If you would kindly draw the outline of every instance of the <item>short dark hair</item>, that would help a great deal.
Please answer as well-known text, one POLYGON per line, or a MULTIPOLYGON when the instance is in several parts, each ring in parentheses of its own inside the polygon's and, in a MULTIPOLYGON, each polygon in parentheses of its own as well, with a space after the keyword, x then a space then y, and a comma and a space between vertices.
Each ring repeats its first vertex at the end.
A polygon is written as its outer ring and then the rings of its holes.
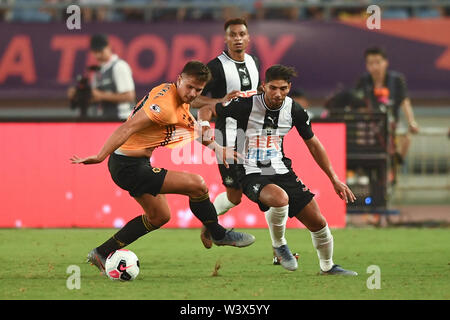
POLYGON ((248 29, 247 23, 245 19, 241 18, 232 18, 227 20, 224 25, 224 31, 226 31, 230 25, 246 25, 244 26, 248 29))
POLYGON ((202 62, 193 60, 186 63, 181 73, 186 75, 195 77, 198 81, 205 82, 209 82, 212 76, 211 75, 210 69, 204 64, 202 62))
POLYGON ((366 49, 364 53, 364 58, 367 58, 367 56, 372 55, 380 55, 385 59, 387 59, 387 55, 385 50, 383 48, 379 47, 370 47, 366 49))
POLYGON ((93 51, 100 51, 104 49, 105 47, 109 45, 108 37, 104 34, 95 34, 91 37, 90 42, 90 49, 93 51))
POLYGON ((293 67, 286 66, 282 65, 274 65, 267 69, 267 70, 265 74, 265 83, 269 82, 273 80, 284 80, 288 82, 289 83, 291 83, 291 78, 297 76, 297 73, 293 67))

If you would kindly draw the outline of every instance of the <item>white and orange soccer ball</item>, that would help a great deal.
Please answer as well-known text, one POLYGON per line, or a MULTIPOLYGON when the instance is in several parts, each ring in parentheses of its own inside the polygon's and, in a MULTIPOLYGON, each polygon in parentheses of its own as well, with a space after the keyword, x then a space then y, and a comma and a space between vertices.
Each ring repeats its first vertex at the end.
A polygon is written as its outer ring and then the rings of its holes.
POLYGON ((110 253, 106 260, 105 265, 105 271, 107 275, 111 280, 130 281, 134 280, 138 276, 140 269, 140 264, 138 258, 135 253, 129 250, 125 249, 120 249, 110 253))

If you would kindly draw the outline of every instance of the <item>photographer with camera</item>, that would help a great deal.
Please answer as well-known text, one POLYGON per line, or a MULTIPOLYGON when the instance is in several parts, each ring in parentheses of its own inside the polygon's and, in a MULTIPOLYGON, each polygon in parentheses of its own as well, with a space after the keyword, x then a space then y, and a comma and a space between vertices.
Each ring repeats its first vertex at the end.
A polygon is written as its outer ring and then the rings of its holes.
POLYGON ((104 120, 126 120, 135 105, 135 88, 131 70, 127 62, 121 59, 115 54, 112 51, 106 36, 101 34, 91 36, 90 49, 98 63, 98 66, 90 66, 83 75, 77 77, 77 86, 68 88, 68 97, 71 102, 71 108, 80 108, 80 117, 98 118, 104 120), (89 72, 93 72, 92 77, 89 72))

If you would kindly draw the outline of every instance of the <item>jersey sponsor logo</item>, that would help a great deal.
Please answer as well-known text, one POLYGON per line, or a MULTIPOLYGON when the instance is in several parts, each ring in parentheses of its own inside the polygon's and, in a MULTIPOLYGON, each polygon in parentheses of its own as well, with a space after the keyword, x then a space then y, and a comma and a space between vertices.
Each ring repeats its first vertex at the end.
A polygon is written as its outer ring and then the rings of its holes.
POLYGON ((270 135, 266 136, 258 136, 250 137, 248 141, 248 146, 247 157, 246 155, 247 160, 266 161, 270 161, 270 159, 282 157, 281 149, 282 143, 281 137, 276 135, 270 135))
POLYGON ((258 136, 250 137, 248 141, 248 149, 246 159, 248 160, 267 161, 274 158, 282 157, 281 149, 282 145, 281 137, 276 135, 270 135, 266 136, 258 136))
POLYGON ((281 137, 277 135, 270 135, 266 136, 262 135, 258 135, 258 136, 249 137, 249 139, 248 144, 249 148, 268 149, 282 150, 281 149, 281 137))
POLYGON ((240 91, 238 95, 240 97, 250 97, 256 94, 257 94, 257 90, 249 90, 245 91, 240 91))

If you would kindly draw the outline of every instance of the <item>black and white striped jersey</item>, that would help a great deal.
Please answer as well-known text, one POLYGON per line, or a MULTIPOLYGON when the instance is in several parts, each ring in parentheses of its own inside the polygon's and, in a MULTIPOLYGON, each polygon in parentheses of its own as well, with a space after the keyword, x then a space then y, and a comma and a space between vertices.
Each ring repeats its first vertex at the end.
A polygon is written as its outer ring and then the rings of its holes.
MULTIPOLYGON (((257 90, 260 84, 259 73, 259 60, 254 56, 246 54, 243 62, 236 61, 229 57, 225 51, 223 53, 211 61, 207 64, 211 71, 212 77, 211 81, 206 85, 201 95, 209 95, 213 98, 223 98, 226 94, 235 90, 240 90, 243 97, 249 97, 257 93, 257 90)), ((218 115, 215 122, 215 128, 223 133, 223 139, 217 139, 217 143, 221 145, 226 145, 226 133, 227 123, 224 118, 223 118, 218 115)))
MULTIPOLYGON (((222 117, 227 124, 226 135, 227 146, 235 145, 237 151, 244 155, 245 159, 243 165, 246 174, 258 173, 270 175, 288 173, 291 169, 291 160, 285 157, 283 147, 283 139, 294 126, 305 141, 315 136, 311 128, 310 119, 305 109, 304 109, 290 97, 286 97, 282 105, 276 110, 272 110, 268 108, 264 100, 264 93, 260 93, 247 98, 239 98, 234 100, 225 107, 220 104, 216 105, 216 110, 218 117, 222 117)), ((221 133, 216 131, 216 135, 221 133)))
POLYGON ((242 96, 250 96, 257 93, 257 89, 260 83, 259 74, 259 60, 254 56, 249 54, 245 54, 244 61, 239 61, 233 60, 225 51, 217 57, 209 62, 207 65, 211 72, 212 78, 205 87, 201 94, 205 96, 210 94, 212 98, 221 98, 231 91, 238 90, 242 92, 242 96))

